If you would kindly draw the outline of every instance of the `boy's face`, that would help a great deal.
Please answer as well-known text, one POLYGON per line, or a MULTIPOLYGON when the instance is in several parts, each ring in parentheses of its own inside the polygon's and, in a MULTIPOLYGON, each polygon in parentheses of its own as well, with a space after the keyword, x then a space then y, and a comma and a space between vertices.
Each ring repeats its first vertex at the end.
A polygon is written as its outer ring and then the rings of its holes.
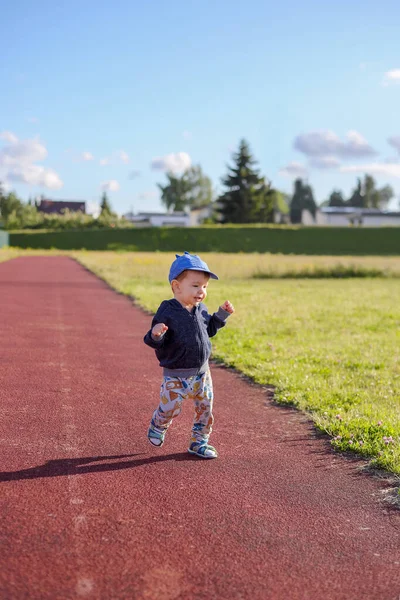
POLYGON ((190 308, 196 306, 206 298, 207 294, 207 288, 209 280, 209 275, 201 271, 196 271, 188 270, 185 274, 184 278, 179 281, 174 279, 173 286, 174 297, 185 307, 190 308))

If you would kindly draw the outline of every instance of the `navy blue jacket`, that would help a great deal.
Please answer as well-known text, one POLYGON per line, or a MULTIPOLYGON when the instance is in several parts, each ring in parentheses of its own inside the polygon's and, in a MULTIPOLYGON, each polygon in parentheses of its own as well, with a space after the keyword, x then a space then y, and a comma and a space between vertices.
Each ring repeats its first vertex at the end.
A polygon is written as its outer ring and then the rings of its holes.
POLYGON ((173 374, 168 371, 183 371, 182 375, 176 373, 177 376, 188 376, 203 372, 208 366, 208 362, 211 352, 211 343, 209 338, 214 336, 221 327, 225 326, 229 313, 220 307, 218 311, 212 315, 209 314, 205 305, 201 303, 190 312, 175 299, 163 301, 153 318, 151 328, 144 337, 144 342, 154 349, 160 364, 164 369, 164 374, 173 374), (168 330, 157 340, 152 337, 151 330, 158 323, 163 323, 168 326, 168 330))

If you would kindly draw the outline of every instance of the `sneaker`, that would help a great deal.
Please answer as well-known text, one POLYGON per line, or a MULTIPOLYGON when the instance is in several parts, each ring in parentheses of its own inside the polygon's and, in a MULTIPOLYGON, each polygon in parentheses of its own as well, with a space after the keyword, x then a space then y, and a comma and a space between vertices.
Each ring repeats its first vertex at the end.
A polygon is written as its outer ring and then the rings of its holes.
POLYGON ((148 439, 151 444, 155 446, 160 447, 163 445, 166 432, 166 430, 161 430, 155 427, 155 426, 152 421, 148 430, 147 435, 148 439))
POLYGON ((208 459, 217 458, 218 456, 216 449, 212 446, 204 442, 194 442, 189 445, 188 452, 190 453, 199 456, 199 457, 208 459))

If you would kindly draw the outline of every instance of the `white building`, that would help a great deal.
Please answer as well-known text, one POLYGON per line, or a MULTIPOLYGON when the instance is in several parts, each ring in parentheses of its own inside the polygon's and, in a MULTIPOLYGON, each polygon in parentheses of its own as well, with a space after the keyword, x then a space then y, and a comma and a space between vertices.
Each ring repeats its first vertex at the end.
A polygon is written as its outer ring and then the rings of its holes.
POLYGON ((190 225, 190 214, 181 211, 181 212, 160 213, 158 212, 141 212, 135 215, 131 212, 122 215, 129 221, 140 227, 151 226, 159 227, 164 226, 171 226, 186 227, 190 225))
POLYGON ((380 227, 395 226, 400 226, 400 212, 388 211, 382 211, 378 209, 368 209, 352 207, 323 207, 318 209, 314 218, 308 210, 302 210, 302 224, 310 226, 340 226, 342 227, 349 226, 380 227))
POLYGON ((201 225, 205 219, 211 217, 213 209, 213 205, 209 205, 201 208, 194 209, 189 212, 180 211, 174 212, 167 212, 163 213, 159 212, 139 212, 136 216, 133 212, 129 212, 123 215, 124 218, 139 227, 147 227, 152 226, 156 227, 167 226, 190 227, 201 225))
POLYGON ((211 218, 213 214, 215 204, 209 204, 203 207, 192 209, 190 212, 190 226, 198 226, 202 224, 205 220, 211 218))

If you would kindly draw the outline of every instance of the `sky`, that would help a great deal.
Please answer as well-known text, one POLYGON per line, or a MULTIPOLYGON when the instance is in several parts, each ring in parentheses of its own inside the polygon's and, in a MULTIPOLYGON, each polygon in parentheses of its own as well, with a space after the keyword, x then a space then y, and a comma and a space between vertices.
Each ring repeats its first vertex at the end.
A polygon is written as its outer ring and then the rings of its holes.
POLYGON ((167 169, 179 174, 188 166, 200 164, 219 194, 222 180, 242 137, 248 141, 261 173, 278 189, 291 194, 295 177, 301 176, 311 184, 317 203, 325 201, 334 188, 349 194, 366 171, 374 176, 379 186, 391 184, 396 194, 389 207, 396 210, 400 204, 400 3, 396 0, 335 1, 261 0, 178 0, 142 2, 137 0, 70 0, 66 2, 18 0, 3 4, 0 25, 2 44, 0 63, 0 180, 24 200, 41 195, 55 200, 86 200, 89 210, 94 211, 106 189, 113 209, 119 213, 163 210, 157 183, 165 183, 167 169))

